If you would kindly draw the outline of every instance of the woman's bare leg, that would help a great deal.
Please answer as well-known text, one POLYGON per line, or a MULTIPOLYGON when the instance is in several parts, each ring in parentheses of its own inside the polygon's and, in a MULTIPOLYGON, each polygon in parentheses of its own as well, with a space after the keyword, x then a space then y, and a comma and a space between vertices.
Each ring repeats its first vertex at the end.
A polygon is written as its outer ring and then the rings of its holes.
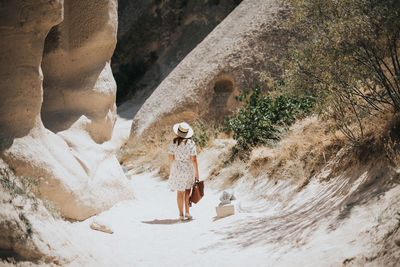
POLYGON ((189 200, 191 189, 186 189, 185 192, 185 207, 186 213, 189 213, 189 200))
POLYGON ((183 208, 184 196, 185 192, 183 191, 177 191, 177 202, 179 211, 179 215, 182 216, 183 216, 183 208))

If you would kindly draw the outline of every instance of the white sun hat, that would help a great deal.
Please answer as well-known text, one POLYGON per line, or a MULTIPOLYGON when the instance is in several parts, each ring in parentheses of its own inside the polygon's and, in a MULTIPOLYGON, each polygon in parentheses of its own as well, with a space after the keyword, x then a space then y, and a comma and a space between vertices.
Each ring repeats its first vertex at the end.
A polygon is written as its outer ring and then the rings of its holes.
POLYGON ((185 138, 190 138, 193 134, 193 130, 188 123, 185 122, 181 122, 174 125, 173 128, 174 133, 180 137, 185 138))

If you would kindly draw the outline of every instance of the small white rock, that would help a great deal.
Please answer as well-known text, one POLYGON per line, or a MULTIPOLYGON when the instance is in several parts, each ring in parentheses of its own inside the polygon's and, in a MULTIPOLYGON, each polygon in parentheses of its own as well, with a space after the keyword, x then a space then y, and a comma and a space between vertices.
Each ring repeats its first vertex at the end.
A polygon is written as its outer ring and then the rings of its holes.
POLYGON ((94 230, 104 232, 109 234, 113 234, 114 232, 112 228, 110 226, 103 223, 99 223, 99 222, 94 221, 90 224, 90 228, 94 230))
POLYGON ((234 206, 232 205, 226 205, 222 206, 217 206, 216 209, 217 217, 220 218, 232 215, 234 215, 235 211, 234 206))

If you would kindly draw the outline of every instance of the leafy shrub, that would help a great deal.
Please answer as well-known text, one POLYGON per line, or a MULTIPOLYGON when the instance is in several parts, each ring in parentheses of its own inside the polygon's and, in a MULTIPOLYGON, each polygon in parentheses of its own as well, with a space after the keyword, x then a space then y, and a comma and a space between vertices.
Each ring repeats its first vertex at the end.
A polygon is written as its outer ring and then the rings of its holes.
POLYGON ((23 213, 19 213, 19 218, 24 224, 26 232, 25 234, 25 238, 32 238, 33 232, 32 224, 31 223, 26 217, 23 213))
POLYGON ((15 176, 11 169, 7 168, 0 168, 0 183, 3 187, 5 189, 9 192, 12 197, 19 195, 34 200, 36 200, 35 194, 31 192, 38 192, 37 187, 39 184, 38 180, 30 178, 23 176, 15 176))
POLYGON ((220 130, 216 125, 208 125, 201 121, 202 120, 198 120, 194 122, 192 126, 193 126, 194 133, 192 138, 194 142, 202 148, 206 147, 212 140, 216 138, 220 130))
POLYGON ((343 1, 331 0, 289 0, 292 10, 288 23, 288 28, 294 33, 288 59, 284 65, 286 73, 285 82, 294 90, 310 92, 324 100, 320 105, 326 110, 328 115, 336 121, 336 125, 352 142, 364 136, 363 118, 379 113, 400 112, 400 17, 400 0, 347 0, 343 1))
POLYGON ((207 128, 206 128, 205 124, 200 121, 196 121, 193 125, 194 134, 193 135, 193 141, 202 148, 206 146, 210 139, 210 138, 207 132, 207 128))
POLYGON ((315 101, 313 97, 302 97, 286 95, 281 95, 276 97, 272 97, 268 94, 262 94, 260 91, 260 86, 256 85, 251 91, 247 90, 242 90, 239 96, 236 97, 237 100, 243 103, 243 107, 238 110, 235 116, 225 119, 225 131, 228 133, 233 131, 233 138, 238 141, 234 149, 239 150, 247 150, 250 146, 254 146, 266 143, 270 140, 275 140, 279 139, 280 128, 289 126, 294 122, 297 116, 308 113, 314 105, 315 101))

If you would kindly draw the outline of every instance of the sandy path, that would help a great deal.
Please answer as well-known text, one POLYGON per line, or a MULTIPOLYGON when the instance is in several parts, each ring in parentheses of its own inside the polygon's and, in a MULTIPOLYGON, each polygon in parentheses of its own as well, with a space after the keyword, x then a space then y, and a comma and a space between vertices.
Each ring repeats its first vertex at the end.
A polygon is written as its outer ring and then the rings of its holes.
POLYGON ((114 231, 112 235, 91 230, 90 237, 85 241, 93 258, 98 262, 94 265, 109 266, 113 264, 120 266, 159 266, 162 262, 162 266, 182 266, 189 264, 196 266, 224 266, 228 264, 232 266, 242 266, 248 261, 251 254, 257 253, 258 257, 251 260, 252 264, 257 264, 265 265, 265 257, 254 249, 250 250, 246 253, 238 247, 231 246, 228 241, 221 242, 221 235, 215 233, 220 229, 237 221, 243 219, 251 214, 242 213, 216 220, 215 206, 219 204, 219 192, 213 191, 206 191, 206 196, 196 206, 192 207, 191 212, 194 217, 194 220, 181 221, 177 220, 178 214, 175 197, 175 193, 170 191, 167 187, 167 183, 149 174, 131 175, 131 181, 136 190, 136 200, 119 203, 110 210, 103 213, 96 217, 80 223, 73 224, 77 231, 87 234, 90 222, 95 219, 112 227, 114 231))
MULTIPOLYGON (((292 186, 284 182, 268 186, 269 182, 252 186, 250 181, 244 179, 235 187, 238 200, 235 204, 237 214, 216 220, 215 206, 219 203, 220 192, 207 189, 205 197, 190 210, 194 220, 181 222, 177 219, 176 194, 168 189, 166 181, 161 180, 153 174, 128 175, 129 179, 136 191, 136 199, 119 203, 111 209, 85 221, 71 224, 75 234, 72 239, 77 242, 89 259, 72 261, 70 266, 77 266, 77 263, 91 266, 161 266, 218 266, 341 266, 344 260, 373 250, 374 246, 371 242, 371 237, 384 234, 381 229, 390 229, 395 220, 390 217, 379 221, 377 216, 382 216, 384 210, 392 206, 394 200, 399 198, 400 187, 396 187, 389 191, 377 202, 372 205, 355 208, 348 219, 337 221, 339 209, 333 206, 332 216, 324 215, 318 207, 332 206, 328 203, 319 203, 325 199, 335 199, 335 190, 327 189, 327 184, 312 183, 301 193, 291 200, 286 198, 293 190, 292 186), (91 230, 89 226, 94 219, 114 228, 114 235, 91 230), (251 194, 261 195, 259 190, 266 190, 265 193, 271 197, 267 200, 261 197, 252 198, 251 194), (385 225, 389 227, 380 228, 385 225)), ((331 181, 340 189, 339 181, 331 181)))
MULTIPOLYGON (((295 193, 296 186, 287 181, 269 181, 265 179, 255 182, 253 177, 242 177, 235 186, 235 194, 238 200, 235 201, 236 215, 216 220, 215 208, 218 204, 221 191, 214 191, 206 187, 205 197, 190 210, 194 220, 181 222, 177 218, 176 193, 169 190, 166 181, 161 180, 153 173, 145 173, 138 175, 126 174, 135 190, 135 200, 120 202, 111 209, 85 221, 68 224, 66 233, 70 232, 69 241, 82 253, 70 262, 70 266, 188 266, 270 266, 342 266, 344 261, 355 257, 374 256, 379 250, 373 240, 378 240, 393 228, 397 222, 393 214, 397 211, 400 200, 400 186, 391 187, 383 194, 376 190, 365 190, 363 184, 368 183, 370 174, 362 173, 351 180, 347 177, 340 176, 325 182, 315 179, 299 193, 295 193), (94 219, 114 229, 114 234, 108 234, 90 229, 90 224, 94 219)), ((214 158, 218 158, 225 144, 214 147, 214 152, 203 152, 199 155, 200 177, 207 177, 214 158)), ((129 132, 129 120, 123 119, 118 122, 119 135, 115 140, 124 140, 129 132)), ((384 184, 375 183, 374 187, 383 188, 384 184)), ((65 252, 71 244, 65 244, 65 252)))

